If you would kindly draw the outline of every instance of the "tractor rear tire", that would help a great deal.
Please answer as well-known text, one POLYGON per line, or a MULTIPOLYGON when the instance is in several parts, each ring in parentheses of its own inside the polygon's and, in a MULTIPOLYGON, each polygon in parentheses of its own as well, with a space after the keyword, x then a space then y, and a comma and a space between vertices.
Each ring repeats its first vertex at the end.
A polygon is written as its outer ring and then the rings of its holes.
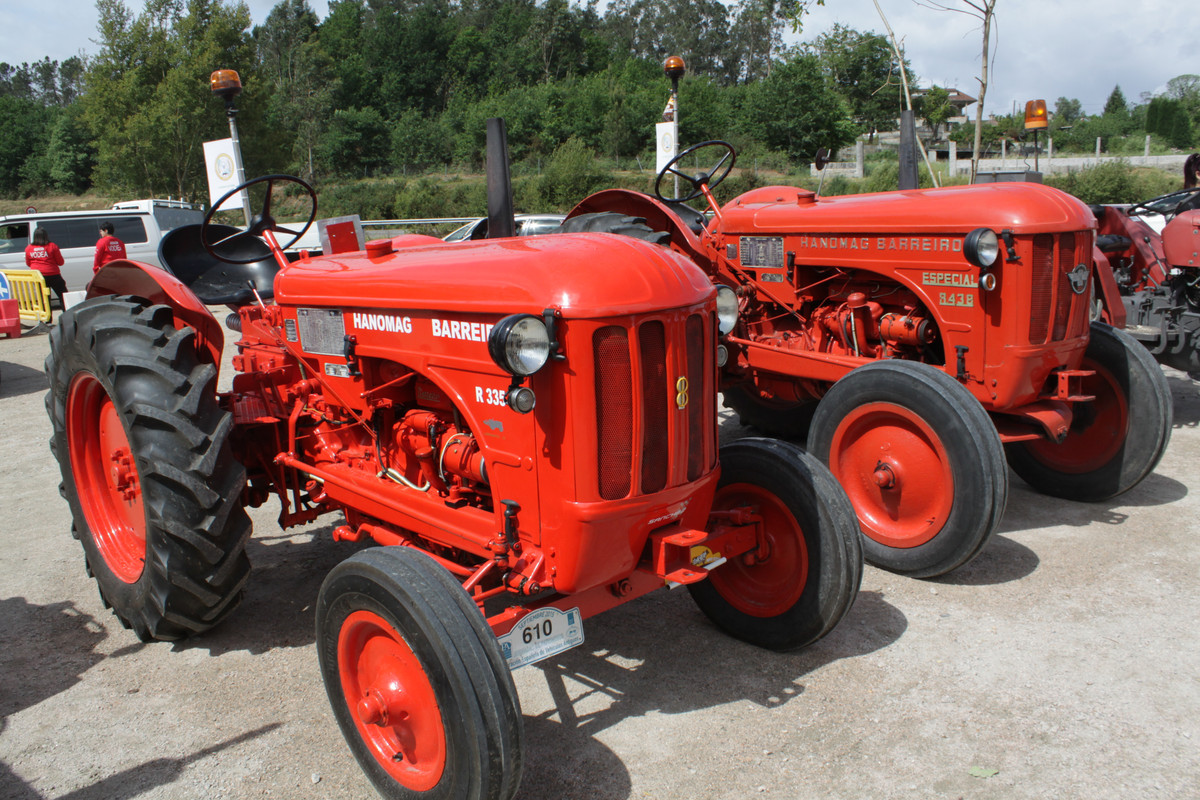
POLYGON ((1097 373, 1084 381, 1082 391, 1096 400, 1076 405, 1074 419, 1065 441, 1056 444, 1047 440, 1014 443, 1007 446, 1008 460, 1016 474, 1041 493, 1070 500, 1096 502, 1121 494, 1139 483, 1157 466, 1169 442, 1173 423, 1173 405, 1168 384, 1161 369, 1144 346, 1125 333, 1102 323, 1092 322, 1089 342, 1081 368, 1097 373))
POLYGON ((774 650, 791 650, 814 643, 832 630, 852 606, 862 581, 863 557, 854 509, 833 477, 821 463, 795 445, 771 439, 747 438, 723 446, 720 452, 721 475, 713 505, 714 512, 748 506, 762 518, 761 556, 749 560, 750 553, 730 560, 712 570, 707 580, 687 585, 699 608, 724 632, 755 645, 774 650))
POLYGON ((523 767, 523 722, 515 686, 496 639, 477 607, 445 569, 421 552, 398 546, 363 550, 332 569, 319 592, 316 613, 317 646, 321 673, 334 715, 353 754, 380 794, 389 798, 420 798, 509 800, 516 792, 523 767))
POLYGON ((724 405, 738 414, 741 424, 771 436, 791 440, 806 440, 818 402, 814 400, 795 402, 775 401, 762 398, 751 383, 727 386, 721 390, 724 405))
POLYGON ((663 231, 655 231, 648 226, 645 219, 615 212, 591 212, 569 218, 562 223, 557 232, 566 233, 596 232, 617 234, 639 239, 658 245, 667 245, 670 240, 670 233, 663 231))
POLYGON ((88 301, 65 312, 49 335, 51 351, 44 364, 51 384, 45 403, 54 430, 50 446, 60 465, 63 492, 72 510, 74 533, 82 542, 89 574, 94 574, 104 604, 143 640, 175 640, 210 629, 236 608, 251 567, 244 551, 252 526, 240 502, 246 482, 245 469, 233 457, 229 441, 233 418, 217 404, 215 367, 198 358, 194 330, 174 328, 171 308, 128 297, 106 297, 88 301))
POLYGON ((1008 475, 1001 442, 993 424, 980 403, 964 387, 937 368, 918 362, 885 360, 858 367, 836 382, 820 401, 813 420, 807 448, 831 469, 853 503, 864 535, 865 560, 876 566, 913 577, 940 576, 970 561, 981 551, 999 524, 1007 501, 1008 475))

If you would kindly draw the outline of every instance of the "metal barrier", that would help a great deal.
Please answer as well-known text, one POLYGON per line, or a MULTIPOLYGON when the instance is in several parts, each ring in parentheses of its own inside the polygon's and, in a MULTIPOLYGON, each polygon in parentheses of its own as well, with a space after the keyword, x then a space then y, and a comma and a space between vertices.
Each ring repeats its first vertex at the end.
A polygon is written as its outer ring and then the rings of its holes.
POLYGON ((6 276, 11 298, 18 300, 21 320, 33 323, 42 322, 48 323, 53 319, 50 304, 50 292, 41 273, 35 270, 0 270, 6 276))

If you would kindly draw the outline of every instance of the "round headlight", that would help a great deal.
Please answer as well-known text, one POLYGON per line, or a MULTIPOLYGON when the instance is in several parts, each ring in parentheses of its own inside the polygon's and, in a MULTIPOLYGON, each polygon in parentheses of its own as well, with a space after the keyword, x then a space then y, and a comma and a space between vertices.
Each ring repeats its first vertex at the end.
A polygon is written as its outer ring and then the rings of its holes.
POLYGON ((739 311, 737 295, 731 287, 720 284, 717 288, 717 312, 719 333, 724 336, 732 331, 736 323, 739 311))
POLYGON ((538 317, 527 314, 515 314, 502 319, 493 327, 488 340, 489 353, 499 367, 516 376, 526 376, 535 373, 545 365, 550 355, 549 334, 543 321, 538 317))
POLYGON ((988 228, 978 228, 968 233, 964 241, 964 254, 970 263, 981 268, 991 267, 997 260, 999 253, 999 239, 996 233, 988 228))

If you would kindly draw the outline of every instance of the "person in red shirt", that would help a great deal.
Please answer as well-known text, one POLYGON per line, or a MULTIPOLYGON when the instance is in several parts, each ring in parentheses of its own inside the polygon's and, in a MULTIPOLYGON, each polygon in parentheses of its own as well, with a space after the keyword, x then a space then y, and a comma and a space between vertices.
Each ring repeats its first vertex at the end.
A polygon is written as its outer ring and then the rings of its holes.
POLYGON ((114 230, 112 223, 106 221, 100 224, 99 230, 101 237, 97 242, 95 252, 93 270, 95 274, 103 265, 111 261, 127 258, 124 244, 112 234, 114 230))
POLYGON ((55 293, 65 309, 64 296, 67 290, 66 284, 61 274, 60 267, 64 264, 64 259, 59 248, 49 240, 48 232, 43 227, 36 227, 31 242, 25 250, 25 261, 28 268, 41 272, 47 286, 55 293))

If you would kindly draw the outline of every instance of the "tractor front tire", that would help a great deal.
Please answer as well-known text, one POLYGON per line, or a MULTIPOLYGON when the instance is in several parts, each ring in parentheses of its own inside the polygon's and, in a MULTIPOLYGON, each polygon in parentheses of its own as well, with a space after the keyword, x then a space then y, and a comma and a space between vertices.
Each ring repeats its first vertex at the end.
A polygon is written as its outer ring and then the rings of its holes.
POLYGON ((50 385, 45 404, 54 429, 50 446, 60 465, 63 492, 72 510, 74 535, 82 541, 88 572, 96 578, 102 599, 123 624, 144 640, 175 640, 207 630, 225 618, 237 605, 250 570, 245 548, 252 526, 240 502, 245 484, 245 469, 234 459, 228 442, 233 418, 217 404, 215 367, 199 359, 193 330, 174 328, 171 308, 128 297, 106 297, 88 301, 65 312, 49 336, 51 350, 45 364, 50 385))
POLYGON ((827 464, 852 501, 862 528, 865 560, 876 566, 913 577, 936 577, 968 562, 981 551, 1000 522, 1007 500, 1008 476, 1002 446, 994 425, 980 403, 959 383, 935 367, 918 362, 885 360, 858 367, 836 382, 817 405, 807 449, 827 464))
POLYGON ((457 582, 427 555, 404 547, 382 547, 359 552, 334 568, 324 582, 317 601, 316 626, 320 670, 334 715, 351 751, 380 794, 387 798, 457 800, 507 800, 516 793, 523 766, 523 725, 516 689, 497 640, 480 613, 457 582))
POLYGON ((758 548, 712 569, 707 580, 688 585, 691 595, 704 614, 726 633, 755 645, 774 650, 790 650, 809 645, 829 633, 852 606, 862 581, 863 559, 857 523, 851 504, 826 467, 796 445, 771 439, 747 438, 723 446, 720 452, 721 475, 712 509, 717 513, 745 507, 762 519, 758 548))
POLYGON ((1071 500, 1095 502, 1121 494, 1141 482, 1157 466, 1169 442, 1173 421, 1173 405, 1165 375, 1145 347, 1124 332, 1098 322, 1092 322, 1088 347, 1080 369, 1094 370, 1095 374, 1083 381, 1082 392, 1096 399, 1074 405, 1074 419, 1065 440, 1059 444, 1046 440, 1013 443, 1006 447, 1008 460, 1015 473, 1040 493, 1071 500))

